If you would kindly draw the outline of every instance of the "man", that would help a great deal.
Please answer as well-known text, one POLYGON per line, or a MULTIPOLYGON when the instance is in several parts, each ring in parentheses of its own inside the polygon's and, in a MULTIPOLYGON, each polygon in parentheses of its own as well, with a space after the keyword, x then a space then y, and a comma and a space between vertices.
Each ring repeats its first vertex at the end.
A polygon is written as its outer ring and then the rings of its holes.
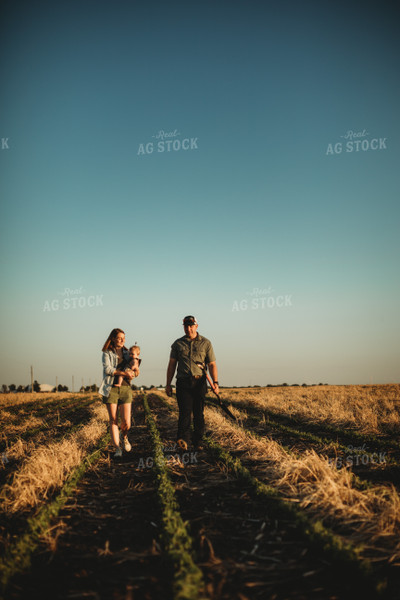
POLYGON ((208 368, 217 394, 219 392, 216 360, 211 342, 206 338, 197 333, 198 324, 194 316, 186 316, 183 320, 185 335, 174 342, 171 347, 170 359, 167 369, 166 392, 168 396, 172 396, 171 383, 177 366, 176 395, 179 409, 178 430, 178 444, 182 449, 186 449, 190 440, 191 415, 193 411, 193 424, 194 428, 193 443, 195 449, 200 450, 205 427, 204 418, 204 401, 207 391, 207 380, 204 372, 195 362, 201 362, 208 368))

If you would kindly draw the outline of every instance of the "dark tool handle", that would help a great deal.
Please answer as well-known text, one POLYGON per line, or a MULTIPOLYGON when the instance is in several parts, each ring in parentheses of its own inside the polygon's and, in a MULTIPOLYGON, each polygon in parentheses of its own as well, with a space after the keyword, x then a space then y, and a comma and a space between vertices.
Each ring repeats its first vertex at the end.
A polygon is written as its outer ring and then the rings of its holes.
POLYGON ((197 362, 196 364, 203 370, 210 385, 212 390, 216 396, 218 400, 220 406, 228 416, 234 420, 236 423, 236 418, 231 412, 226 405, 221 399, 219 395, 215 390, 214 384, 209 376, 203 363, 197 362))

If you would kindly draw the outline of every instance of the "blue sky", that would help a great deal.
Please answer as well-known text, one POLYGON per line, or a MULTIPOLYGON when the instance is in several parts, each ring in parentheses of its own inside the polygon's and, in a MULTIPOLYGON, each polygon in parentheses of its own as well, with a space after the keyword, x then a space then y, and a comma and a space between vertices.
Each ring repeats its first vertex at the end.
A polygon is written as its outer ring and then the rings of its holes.
POLYGON ((200 332, 213 341, 223 385, 298 383, 381 383, 399 381, 399 118, 399 49, 395 7, 389 2, 146 2, 21 2, 5 2, 0 28, 1 59, 0 166, 2 269, 0 333, 7 342, 1 364, 0 383, 29 383, 31 364, 39 382, 86 383, 101 382, 101 346, 113 326, 125 329, 128 344, 139 342, 144 360, 139 384, 164 383, 170 344, 182 334, 181 323, 184 314, 196 314, 200 332), (156 151, 163 140, 164 152, 156 151))

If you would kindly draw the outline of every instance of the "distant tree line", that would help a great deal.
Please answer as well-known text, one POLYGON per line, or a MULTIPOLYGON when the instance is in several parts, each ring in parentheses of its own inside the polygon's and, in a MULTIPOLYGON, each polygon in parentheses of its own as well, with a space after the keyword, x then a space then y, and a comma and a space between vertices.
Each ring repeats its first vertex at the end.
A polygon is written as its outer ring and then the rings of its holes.
MULTIPOLYGON (((8 386, 4 384, 1 387, 1 392, 4 393, 25 393, 23 392, 30 393, 31 391, 31 386, 30 384, 26 386, 20 385, 11 384, 8 386)), ((69 392, 69 387, 58 383, 57 387, 55 386, 45 391, 54 392, 69 392)), ((99 388, 96 384, 89 386, 82 386, 80 389, 81 392, 97 392, 99 388)), ((41 385, 36 379, 33 384, 33 392, 42 392, 41 385)))
MULTIPOLYGON (((3 384, 1 387, 1 393, 16 393, 31 392, 31 385, 24 386, 22 385, 17 386, 14 384, 7 385, 3 384)), ((264 387, 268 388, 279 387, 300 387, 301 384, 293 384, 283 383, 281 384, 268 384, 265 386, 256 385, 240 386, 227 386, 234 388, 241 388, 245 387, 250 388, 260 388, 264 387)), ((81 393, 88 392, 98 392, 99 388, 96 384, 85 386, 81 386, 79 390, 81 393)), ((68 392, 69 390, 68 386, 64 386, 60 384, 56 387, 55 385, 49 392, 68 392)), ((153 385, 145 386, 137 386, 133 384, 130 387, 134 390, 147 390, 156 389, 157 386, 153 385)), ((35 380, 33 384, 33 392, 41 392, 41 385, 35 380)), ((328 383, 310 384, 302 383, 301 387, 308 387, 328 385, 328 383)), ((160 384, 157 389, 164 389, 164 385, 160 384)), ((225 386, 219 386, 222 388, 225 386)))
MULTIPOLYGON (((11 384, 8 386, 4 384, 1 387, 1 393, 16 393, 31 392, 31 385, 27 385, 27 386, 11 384)), ((80 393, 89 392, 98 392, 99 388, 96 384, 85 386, 81 386, 79 390, 80 393)), ((68 392, 69 390, 68 386, 66 386, 59 384, 56 389, 56 386, 55 386, 47 391, 51 392, 68 392)), ((146 386, 141 386, 131 385, 132 390, 140 390, 138 389, 147 390, 156 389, 156 386, 152 385, 146 386)), ((35 380, 33 384, 33 392, 42 392, 41 388, 41 384, 35 380)), ((161 384, 158 388, 164 388, 161 384)))
POLYGON ((93 384, 89 386, 81 386, 80 391, 81 392, 96 392, 100 389, 99 388, 96 384, 93 384))

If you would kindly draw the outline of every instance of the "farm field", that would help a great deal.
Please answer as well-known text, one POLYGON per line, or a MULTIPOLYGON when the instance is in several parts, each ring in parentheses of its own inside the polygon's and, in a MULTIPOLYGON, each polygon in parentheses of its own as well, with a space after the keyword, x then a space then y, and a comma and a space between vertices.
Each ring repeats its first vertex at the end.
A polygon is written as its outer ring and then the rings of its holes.
POLYGON ((133 450, 116 461, 109 439, 106 410, 95 394, 4 394, 0 396, 1 451, 0 474, 0 550, 1 598, 14 599, 26 598, 161 599, 309 599, 400 598, 400 385, 251 388, 224 388, 220 394, 237 419, 228 419, 210 393, 205 410, 208 435, 202 452, 179 450, 175 443, 177 416, 176 400, 159 391, 134 392, 133 421, 129 435, 133 450))

